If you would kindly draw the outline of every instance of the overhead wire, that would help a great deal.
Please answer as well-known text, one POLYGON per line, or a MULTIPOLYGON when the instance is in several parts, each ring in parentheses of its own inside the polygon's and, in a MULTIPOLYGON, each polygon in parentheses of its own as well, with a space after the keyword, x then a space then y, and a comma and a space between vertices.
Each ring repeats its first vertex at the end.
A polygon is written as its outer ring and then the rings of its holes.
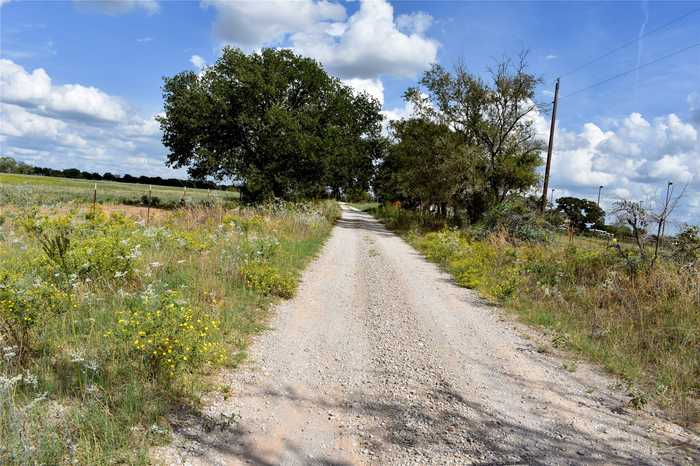
POLYGON ((642 39, 651 35, 696 13, 700 12, 700 8, 696 8, 685 13, 684 14, 674 18, 658 27, 651 30, 641 35, 634 39, 624 43, 621 45, 587 62, 559 76, 561 78, 568 76, 617 52, 618 51, 638 42, 642 39))
POLYGON ((658 58, 635 67, 602 80, 580 89, 561 97, 560 99, 564 99, 598 86, 629 74, 640 69, 659 62, 666 59, 680 54, 696 47, 700 46, 700 42, 699 42, 662 56, 658 58))

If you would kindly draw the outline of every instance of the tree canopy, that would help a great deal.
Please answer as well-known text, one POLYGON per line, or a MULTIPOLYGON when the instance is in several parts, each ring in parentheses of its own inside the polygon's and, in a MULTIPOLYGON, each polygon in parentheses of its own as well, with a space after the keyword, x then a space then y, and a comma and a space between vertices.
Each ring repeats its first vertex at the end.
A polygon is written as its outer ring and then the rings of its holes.
POLYGON ((436 64, 422 76, 419 87, 408 89, 404 97, 416 110, 411 120, 392 124, 395 147, 387 153, 380 171, 378 191, 382 198, 398 198, 408 192, 413 193, 421 204, 446 203, 456 209, 464 209, 472 221, 479 220, 485 211, 503 201, 511 194, 523 194, 538 183, 536 168, 541 164, 540 153, 544 146, 536 136, 533 116, 537 106, 533 101, 536 85, 540 81, 527 71, 525 59, 524 55, 517 63, 506 60, 490 71, 490 80, 486 81, 468 71, 461 65, 451 72, 436 64), (391 180, 381 173, 384 168, 395 173, 391 180))
POLYGON ((557 210, 563 213, 569 221, 571 226, 579 230, 586 230, 586 224, 591 224, 601 228, 605 223, 605 212, 596 203, 589 200, 573 197, 561 197, 557 199, 557 210))
POLYGON ((159 120, 163 131, 163 144, 169 149, 168 162, 172 167, 186 167, 192 177, 232 178, 242 183, 242 195, 251 202, 275 197, 289 199, 323 195, 329 189, 337 194, 368 189, 373 170, 373 161, 378 157, 381 146, 381 118, 379 102, 364 93, 359 94, 326 73, 318 63, 311 59, 301 57, 288 50, 265 49, 259 53, 246 54, 239 50, 227 47, 214 65, 205 69, 200 75, 187 71, 165 79, 163 90, 165 113, 159 120))

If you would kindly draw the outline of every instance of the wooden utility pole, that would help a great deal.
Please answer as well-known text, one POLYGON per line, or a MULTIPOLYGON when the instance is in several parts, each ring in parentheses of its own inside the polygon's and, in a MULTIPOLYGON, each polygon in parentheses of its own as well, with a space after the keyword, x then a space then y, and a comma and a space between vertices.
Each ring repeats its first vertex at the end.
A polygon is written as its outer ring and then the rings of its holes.
POLYGON ((558 77, 556 81, 550 129, 549 141, 544 181, 541 203, 540 209, 543 213, 547 204, 547 196, 550 173, 551 166, 551 162, 554 140, 554 136, 556 121, 556 117, 558 101, 559 87, 560 81, 558 77))

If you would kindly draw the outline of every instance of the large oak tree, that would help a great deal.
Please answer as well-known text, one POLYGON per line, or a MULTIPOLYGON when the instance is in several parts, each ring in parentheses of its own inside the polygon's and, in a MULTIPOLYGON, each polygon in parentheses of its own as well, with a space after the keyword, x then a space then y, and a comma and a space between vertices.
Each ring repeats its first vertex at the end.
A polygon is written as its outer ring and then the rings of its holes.
POLYGON ((296 55, 290 50, 265 49, 259 53, 246 54, 239 50, 227 47, 215 64, 207 68, 199 75, 189 71, 166 78, 163 89, 165 114, 160 119, 164 145, 169 149, 168 162, 173 168, 186 167, 193 178, 232 178, 242 183, 242 193, 247 200, 259 201, 275 197, 289 199, 324 195, 329 189, 338 194, 367 189, 381 141, 381 118, 379 102, 363 93, 356 93, 328 74, 314 60, 296 55))

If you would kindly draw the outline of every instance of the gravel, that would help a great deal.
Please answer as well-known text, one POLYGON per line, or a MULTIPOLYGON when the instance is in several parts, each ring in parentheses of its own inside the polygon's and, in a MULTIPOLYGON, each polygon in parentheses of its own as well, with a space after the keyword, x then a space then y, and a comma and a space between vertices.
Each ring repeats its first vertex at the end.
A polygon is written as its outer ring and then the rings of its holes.
POLYGON ((562 355, 536 351, 543 336, 505 317, 501 310, 479 300, 471 291, 459 287, 445 274, 370 216, 343 205, 344 213, 319 257, 306 271, 296 297, 279 305, 267 331, 253 341, 248 362, 240 370, 224 373, 218 382, 231 388, 227 396, 217 392, 207 397, 201 412, 182 412, 174 416, 174 442, 153 452, 155 461, 166 464, 252 464, 269 465, 416 464, 700 464, 700 440, 695 435, 648 412, 630 410, 620 383, 581 361, 573 374, 562 367, 562 355))

